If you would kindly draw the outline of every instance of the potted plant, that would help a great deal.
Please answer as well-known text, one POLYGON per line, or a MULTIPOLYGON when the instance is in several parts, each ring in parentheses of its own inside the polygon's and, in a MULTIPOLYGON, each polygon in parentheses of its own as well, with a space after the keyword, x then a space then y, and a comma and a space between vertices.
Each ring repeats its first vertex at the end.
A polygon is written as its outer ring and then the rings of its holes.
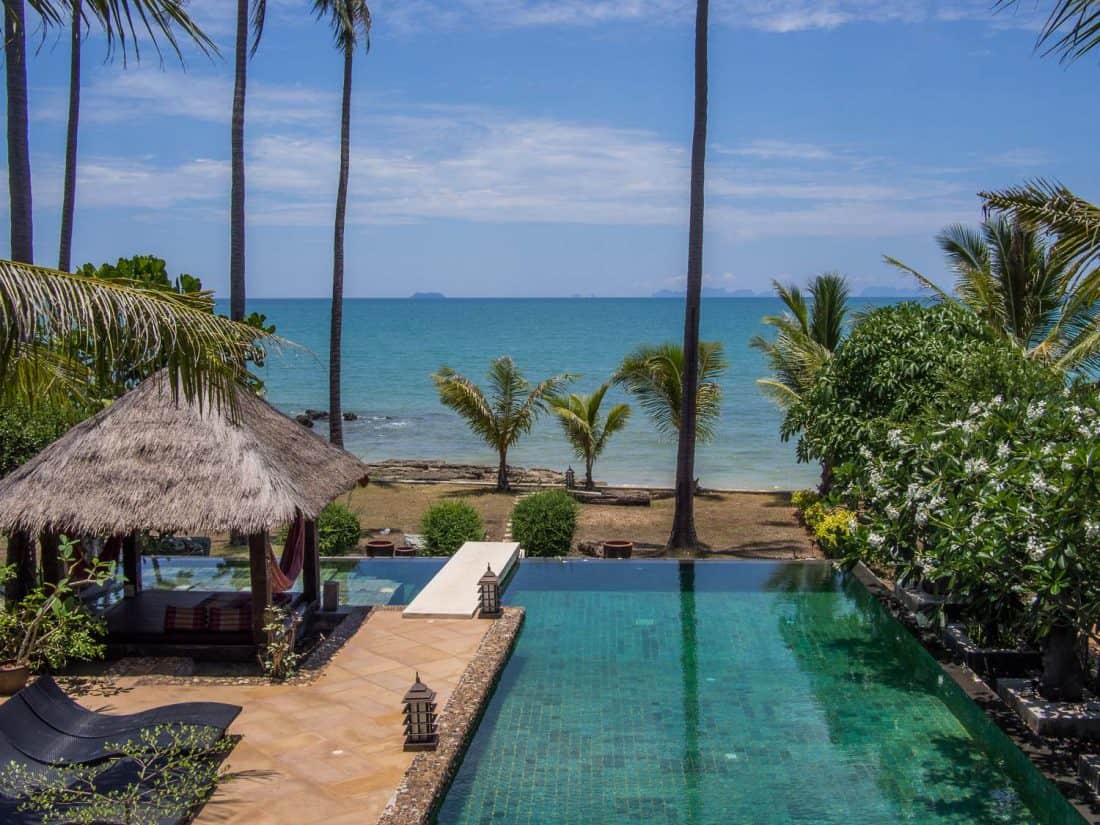
MULTIPOLYGON (((62 535, 59 546, 59 559, 64 573, 56 584, 42 583, 20 601, 0 611, 0 694, 11 695, 24 687, 31 672, 47 667, 54 669, 63 667, 69 659, 87 660, 102 657, 104 649, 100 640, 104 632, 103 622, 86 609, 78 597, 79 590, 86 586, 103 584, 114 576, 115 564, 78 558, 72 541, 62 535)), ((0 567, 0 585, 15 576, 14 565, 0 567)))

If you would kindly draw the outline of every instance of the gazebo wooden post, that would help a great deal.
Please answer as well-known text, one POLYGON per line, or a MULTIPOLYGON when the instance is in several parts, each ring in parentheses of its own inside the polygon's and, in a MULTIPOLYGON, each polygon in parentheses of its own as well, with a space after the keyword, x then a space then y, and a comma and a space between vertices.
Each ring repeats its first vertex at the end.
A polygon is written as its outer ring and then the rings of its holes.
POLYGON ((52 531, 43 531, 39 537, 40 561, 43 583, 56 585, 67 572, 62 570, 63 565, 60 558, 60 547, 59 534, 52 531))
POLYGON ((272 603, 272 585, 268 557, 268 536, 266 531, 250 534, 248 541, 250 562, 253 637, 256 645, 265 645, 268 641, 267 633, 263 629, 267 623, 267 611, 272 603))
POLYGON ((125 593, 135 596, 143 590, 142 576, 141 555, 136 532, 123 536, 122 551, 122 571, 126 584, 125 593))
POLYGON ((29 533, 20 530, 12 532, 8 539, 6 564, 15 566, 16 575, 6 583, 4 597, 7 604, 14 604, 20 601, 35 587, 37 578, 36 548, 34 539, 29 533))
POLYGON ((303 594, 308 605, 315 605, 320 602, 321 592, 320 558, 317 540, 316 522, 312 520, 305 520, 304 529, 303 594))

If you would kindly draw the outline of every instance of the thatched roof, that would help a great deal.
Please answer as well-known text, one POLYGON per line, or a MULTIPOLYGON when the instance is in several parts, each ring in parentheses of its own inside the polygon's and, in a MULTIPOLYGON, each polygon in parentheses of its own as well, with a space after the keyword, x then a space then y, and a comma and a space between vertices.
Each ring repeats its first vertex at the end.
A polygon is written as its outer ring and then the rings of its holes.
POLYGON ((149 379, 93 417, 81 423, 0 482, 0 530, 57 531, 71 534, 112 535, 146 529, 198 535, 236 531, 248 534, 287 523, 299 511, 313 518, 327 503, 366 479, 367 467, 349 453, 335 447, 246 390, 238 391, 237 423, 226 413, 176 398, 164 373, 149 379))

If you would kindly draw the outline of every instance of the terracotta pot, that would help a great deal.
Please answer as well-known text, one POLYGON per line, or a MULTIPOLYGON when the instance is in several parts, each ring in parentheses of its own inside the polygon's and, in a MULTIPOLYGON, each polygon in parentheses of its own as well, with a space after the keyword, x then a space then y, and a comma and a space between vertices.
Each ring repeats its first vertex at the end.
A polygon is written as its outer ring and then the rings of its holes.
POLYGON ((609 559, 627 559, 631 558, 634 543, 630 541, 619 540, 603 541, 603 557, 609 559))
POLYGON ((393 557, 395 550, 395 546, 393 541, 380 539, 366 541, 367 555, 371 557, 393 557))
POLYGON ((413 546, 405 545, 395 547, 394 555, 400 557, 413 557, 417 555, 417 548, 413 546))
POLYGON ((29 677, 29 670, 27 666, 13 662, 0 663, 0 695, 13 695, 25 687, 29 677))

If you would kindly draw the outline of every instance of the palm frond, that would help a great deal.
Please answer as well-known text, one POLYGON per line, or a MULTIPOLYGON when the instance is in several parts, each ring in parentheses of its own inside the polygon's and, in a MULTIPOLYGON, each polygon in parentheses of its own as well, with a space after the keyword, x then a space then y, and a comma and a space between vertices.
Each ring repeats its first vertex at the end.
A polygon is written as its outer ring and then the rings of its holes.
POLYGON ((135 57, 140 59, 139 44, 139 31, 143 30, 148 37, 159 57, 163 57, 160 47, 161 37, 167 42, 179 60, 183 62, 183 54, 177 30, 189 40, 205 55, 212 56, 219 54, 217 46, 192 19, 185 8, 186 0, 82 0, 86 18, 94 18, 103 29, 109 54, 117 43, 125 59, 128 49, 132 47, 135 57))
POLYGON ((912 267, 891 256, 883 256, 884 262, 905 272, 911 276, 924 288, 934 293, 937 300, 948 301, 953 300, 949 293, 945 291, 928 278, 912 267))
POLYGON ((371 12, 366 0, 314 0, 313 9, 318 19, 329 17, 333 32, 334 44, 340 52, 353 52, 362 38, 366 52, 370 50, 370 35, 372 23, 371 12))
POLYGON ((0 384, 12 380, 38 347, 54 351, 61 360, 81 358, 92 375, 108 375, 117 356, 123 354, 138 366, 147 365, 150 371, 165 363, 174 389, 199 403, 234 404, 234 383, 244 377, 247 361, 263 354, 262 345, 280 341, 274 336, 210 313, 208 296, 140 289, 126 282, 101 280, 0 259, 0 384))
MULTIPOLYGON (((666 343, 658 345, 643 345, 627 355, 612 380, 622 384, 652 420, 659 433, 669 437, 678 431, 680 423, 684 358, 682 348, 677 344, 666 343)), ((699 342, 699 385, 697 393, 697 437, 703 441, 713 436, 714 426, 720 412, 721 390, 716 380, 728 367, 720 342, 699 342)))
MULTIPOLYGON (((1037 48, 1046 47, 1045 55, 1058 54, 1061 62, 1070 63, 1085 55, 1100 43, 1100 3, 1095 0, 1058 0, 1044 24, 1037 39, 1037 48)), ((997 0, 994 7, 998 10, 1014 5, 1018 0, 997 0)))
POLYGON ((481 389, 449 367, 444 366, 432 378, 436 386, 442 403, 456 412, 465 420, 473 432, 493 447, 497 446, 500 437, 497 417, 481 389))

